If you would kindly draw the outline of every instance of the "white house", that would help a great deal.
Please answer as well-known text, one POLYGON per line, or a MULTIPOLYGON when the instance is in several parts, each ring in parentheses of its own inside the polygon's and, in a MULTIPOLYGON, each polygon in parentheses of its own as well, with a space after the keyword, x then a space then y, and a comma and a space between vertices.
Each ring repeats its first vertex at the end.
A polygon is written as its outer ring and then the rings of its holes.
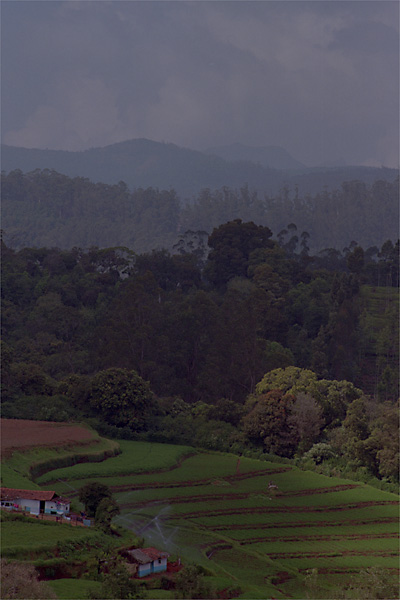
POLYGON ((41 514, 39 513, 58 515, 68 514, 70 511, 70 500, 60 497, 53 491, 29 490, 6 488, 2 487, 0 490, 0 501, 1 507, 10 510, 23 510, 35 514, 41 514))
POLYGON ((167 570, 167 563, 168 553, 160 551, 153 547, 148 547, 150 548, 134 549, 128 550, 123 553, 130 563, 137 563, 137 569, 136 573, 138 577, 141 577, 167 570))

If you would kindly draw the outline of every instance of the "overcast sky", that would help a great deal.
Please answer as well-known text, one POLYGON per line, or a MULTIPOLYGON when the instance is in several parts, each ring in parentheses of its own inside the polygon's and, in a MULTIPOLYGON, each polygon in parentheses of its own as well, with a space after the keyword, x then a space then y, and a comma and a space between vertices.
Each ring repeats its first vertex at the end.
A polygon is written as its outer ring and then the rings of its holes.
POLYGON ((284 147, 297 159, 310 166, 343 159, 349 164, 398 166, 399 144, 399 5, 397 1, 301 1, 130 1, 63 0, 35 1, 1 0, 2 22, 2 141, 13 146, 79 150, 142 137, 197 149, 237 142, 253 146, 276 145, 284 147))

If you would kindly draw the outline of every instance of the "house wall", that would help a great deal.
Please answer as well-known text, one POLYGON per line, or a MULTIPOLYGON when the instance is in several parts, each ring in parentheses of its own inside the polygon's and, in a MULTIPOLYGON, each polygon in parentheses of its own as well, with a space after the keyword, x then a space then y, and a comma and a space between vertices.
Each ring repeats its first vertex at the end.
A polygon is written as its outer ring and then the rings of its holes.
POLYGON ((163 558, 161 559, 157 559, 152 562, 147 563, 139 566, 137 571, 138 577, 141 577, 160 572, 167 570, 167 558, 163 558))
POLYGON ((154 561, 153 562, 153 572, 158 572, 165 571, 167 568, 167 558, 160 558, 162 559, 157 559, 154 561))
POLYGON ((14 500, 14 504, 17 504, 20 508, 30 512, 37 513, 41 512, 40 511, 40 501, 38 500, 30 500, 21 498, 14 500))
POLYGON ((140 564, 138 567, 138 572, 137 570, 138 577, 141 577, 146 576, 152 573, 152 563, 151 562, 144 564, 140 564))
MULTIPOLYGON (((16 505, 21 509, 34 513, 40 513, 40 501, 29 499, 19 498, 11 501, 9 500, 1 500, 1 506, 12 510, 16 505)), ((44 512, 47 514, 57 514, 58 511, 62 511, 65 513, 69 513, 70 508, 70 504, 58 503, 55 499, 50 501, 45 501, 45 505, 44 512)))
POLYGON ((58 502, 56 501, 58 500, 53 500, 49 501, 45 501, 45 513, 48 514, 57 514, 58 511, 62 511, 65 513, 69 513, 70 505, 68 504, 62 504, 58 502))

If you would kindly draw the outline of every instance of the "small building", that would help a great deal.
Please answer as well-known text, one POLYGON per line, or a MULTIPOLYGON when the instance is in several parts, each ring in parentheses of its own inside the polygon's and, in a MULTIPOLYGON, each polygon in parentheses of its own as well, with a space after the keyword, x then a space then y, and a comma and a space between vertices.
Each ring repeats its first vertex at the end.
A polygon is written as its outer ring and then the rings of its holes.
POLYGON ((0 490, 0 503, 1 507, 10 510, 22 510, 36 515, 41 514, 63 515, 70 513, 70 500, 60 497, 53 491, 15 489, 2 487, 0 490))
POLYGON ((153 547, 147 548, 134 548, 123 552, 122 554, 129 564, 135 565, 137 566, 135 574, 139 577, 142 577, 167 570, 167 565, 168 553, 160 551, 153 547))

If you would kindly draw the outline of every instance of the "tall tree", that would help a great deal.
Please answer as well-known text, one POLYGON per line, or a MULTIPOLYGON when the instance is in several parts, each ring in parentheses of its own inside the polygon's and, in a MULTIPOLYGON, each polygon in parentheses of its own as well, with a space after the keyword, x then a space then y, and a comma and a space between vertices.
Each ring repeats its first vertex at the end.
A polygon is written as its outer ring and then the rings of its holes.
POLYGON ((274 245, 270 239, 272 235, 271 231, 268 227, 256 225, 252 222, 244 223, 240 219, 236 219, 213 230, 209 238, 208 243, 211 249, 205 271, 206 276, 214 285, 223 286, 231 279, 236 276, 246 277, 251 253, 255 250, 262 248, 270 248, 274 245))

